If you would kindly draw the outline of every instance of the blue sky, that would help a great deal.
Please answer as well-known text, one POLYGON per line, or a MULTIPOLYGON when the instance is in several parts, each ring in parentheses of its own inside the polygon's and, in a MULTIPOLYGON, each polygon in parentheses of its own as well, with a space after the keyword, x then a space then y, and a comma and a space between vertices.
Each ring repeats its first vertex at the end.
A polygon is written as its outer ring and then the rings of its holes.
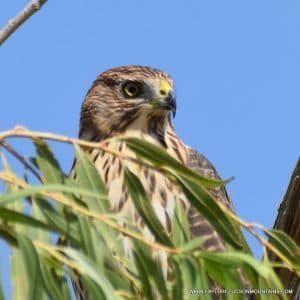
MULTIPOLYGON (((299 82, 300 76, 300 42, 299 38, 300 22, 300 2, 272 0, 216 1, 170 1, 111 0, 100 1, 48 1, 45 6, 15 33, 0 49, 0 130, 6 130, 20 124, 33 130, 48 131, 77 137, 81 102, 89 86, 98 74, 110 67, 131 64, 140 64, 158 67, 172 74, 176 85, 178 108, 175 124, 178 133, 186 143, 196 148, 207 156, 215 165, 224 178, 235 176, 234 180, 228 187, 239 215, 247 221, 260 223, 272 228, 279 204, 286 190, 291 173, 299 155, 300 141, 297 137, 299 124, 300 96, 299 82)), ((0 5, 0 27, 4 26, 28 1, 3 1, 0 5)), ((72 151, 70 147, 56 146, 57 156, 67 172, 72 162, 72 151)), ((31 148, 20 140, 15 140, 13 144, 25 153, 30 154, 31 148)), ((2 264, 7 265, 7 256, 2 253, 2 264)), ((252 241, 256 255, 260 254, 258 246, 252 241)))

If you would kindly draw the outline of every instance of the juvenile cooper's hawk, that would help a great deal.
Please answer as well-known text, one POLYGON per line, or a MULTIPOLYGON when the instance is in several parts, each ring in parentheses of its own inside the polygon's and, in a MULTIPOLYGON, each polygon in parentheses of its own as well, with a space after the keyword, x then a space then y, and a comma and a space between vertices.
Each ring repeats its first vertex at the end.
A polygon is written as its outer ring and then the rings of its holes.
MULTIPOLYGON (((184 144, 176 134, 172 122, 172 114, 175 114, 176 106, 173 83, 171 76, 160 70, 144 66, 130 65, 109 70, 99 75, 90 88, 83 103, 80 122, 80 138, 89 141, 102 141, 114 136, 138 137, 146 140, 165 149, 170 155, 200 174, 215 179, 219 179, 217 172, 210 162, 200 153, 184 144)), ((142 226, 142 220, 137 214, 124 183, 124 167, 126 166, 139 177, 146 191, 159 220, 169 233, 172 229, 172 220, 174 213, 176 197, 180 197, 189 220, 192 236, 206 236, 206 240, 203 245, 204 249, 216 251, 224 251, 224 243, 205 218, 200 215, 190 204, 183 193, 179 194, 176 186, 167 178, 157 171, 146 167, 142 167, 130 161, 121 160, 108 153, 94 148, 91 156, 101 176, 107 187, 112 210, 116 211, 122 219, 130 218, 142 226)), ((216 199, 233 211, 233 207, 224 187, 211 190, 216 199)), ((126 145, 108 141, 109 146, 126 155, 133 154, 126 145)), ((148 228, 144 226, 144 234, 150 238, 154 238, 148 228)), ((125 242, 125 246, 130 253, 130 245, 125 242)))

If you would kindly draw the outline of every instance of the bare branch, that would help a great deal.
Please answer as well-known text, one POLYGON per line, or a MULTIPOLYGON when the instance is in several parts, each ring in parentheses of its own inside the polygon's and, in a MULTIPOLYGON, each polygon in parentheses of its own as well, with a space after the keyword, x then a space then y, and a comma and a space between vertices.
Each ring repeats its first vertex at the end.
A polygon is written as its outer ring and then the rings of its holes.
POLYGON ((47 1, 48 0, 32 0, 19 14, 12 19, 8 21, 7 25, 0 32, 0 45, 1 45, 8 39, 11 34, 15 31, 28 19, 44 5, 47 1))
POLYGON ((0 143, 5 139, 9 137, 24 137, 31 138, 33 139, 38 138, 57 141, 70 144, 76 144, 84 147, 91 148, 96 148, 104 150, 106 150, 107 140, 102 142, 91 142, 70 137, 62 135, 44 132, 31 131, 21 126, 16 126, 15 128, 7 131, 1 132, 0 133, 0 143))
POLYGON ((0 141, 0 145, 4 148, 12 155, 24 165, 25 167, 26 168, 31 171, 34 176, 41 182, 42 182, 42 179, 40 175, 37 170, 35 170, 33 166, 29 163, 27 159, 16 151, 11 145, 4 141, 0 141))
MULTIPOLYGON (((300 246, 300 159, 299 159, 293 173, 286 193, 280 205, 278 213, 273 229, 282 230, 287 234, 300 246)), ((277 274, 281 280, 283 284, 286 289, 292 289, 293 293, 290 299, 297 300, 300 293, 300 277, 293 272, 287 269, 283 268, 279 268, 275 270, 277 274)), ((277 258, 272 252, 269 257, 273 260, 277 260, 277 258)))
POLYGON ((16 126, 14 129, 3 132, 0 132, 0 146, 4 142, 6 138, 13 137, 21 137, 33 139, 43 139, 56 141, 80 146, 84 148, 96 149, 100 149, 106 152, 111 154, 121 160, 126 160, 149 167, 149 168, 156 169, 159 171, 165 171, 162 169, 156 168, 149 163, 145 162, 142 162, 138 159, 136 157, 125 155, 120 152, 115 150, 111 147, 109 147, 109 141, 113 140, 118 141, 118 138, 108 138, 103 141, 97 142, 91 142, 62 135, 44 132, 31 131, 21 126, 16 126))

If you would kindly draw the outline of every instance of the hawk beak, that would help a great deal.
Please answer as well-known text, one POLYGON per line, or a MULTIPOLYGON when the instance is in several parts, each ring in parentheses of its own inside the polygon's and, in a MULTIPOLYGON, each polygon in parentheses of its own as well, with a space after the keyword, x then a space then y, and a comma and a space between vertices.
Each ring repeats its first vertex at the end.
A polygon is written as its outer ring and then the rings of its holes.
POLYGON ((172 87, 167 81, 163 80, 160 82, 159 91, 159 96, 155 102, 155 104, 164 109, 171 111, 173 115, 173 117, 175 117, 176 111, 176 100, 174 92, 172 87))
POLYGON ((175 117, 176 113, 176 100, 175 96, 173 92, 169 92, 167 96, 163 99, 161 106, 166 109, 171 111, 173 115, 173 119, 175 117))

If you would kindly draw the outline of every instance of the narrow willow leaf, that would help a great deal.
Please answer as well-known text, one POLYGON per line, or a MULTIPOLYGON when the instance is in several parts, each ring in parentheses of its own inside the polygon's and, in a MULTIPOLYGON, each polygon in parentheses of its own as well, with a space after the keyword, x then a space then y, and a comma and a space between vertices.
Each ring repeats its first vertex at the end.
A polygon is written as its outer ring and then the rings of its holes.
MULTIPOLYGON (((68 197, 69 198, 73 200, 74 202, 75 203, 81 206, 86 207, 87 207, 87 203, 80 199, 81 196, 77 194, 76 196, 74 193, 67 193, 68 197)), ((64 184, 66 185, 72 189, 74 189, 74 190, 78 188, 78 184, 75 179, 71 177, 67 177, 66 179, 65 177, 64 184)), ((105 197, 104 195, 103 200, 105 197)))
POLYGON ((243 252, 231 251, 220 253, 216 253, 201 251, 199 253, 200 257, 207 261, 215 262, 220 265, 231 267, 243 267, 243 271, 250 267, 257 274, 256 278, 260 277, 264 278, 269 284, 269 288, 275 288, 282 289, 282 285, 280 281, 271 266, 271 265, 261 262, 257 260, 252 256, 243 252))
MULTIPOLYGON (((110 268, 106 267, 105 273, 107 277, 112 284, 116 290, 130 291, 132 287, 132 281, 127 277, 125 277, 123 273, 118 269, 114 268, 110 268)), ((115 267, 117 267, 116 264, 115 267)), ((133 295, 134 294, 130 295, 133 296, 133 295)), ((136 277, 135 280, 136 282, 136 277)))
POLYGON ((124 250, 124 243, 125 242, 121 241, 121 248, 113 247, 112 254, 109 258, 105 260, 105 272, 110 281, 117 289, 120 285, 120 289, 127 290, 126 286, 130 291, 134 287, 135 290, 141 290, 141 282, 139 278, 137 268, 134 259, 128 255, 124 250))
POLYGON ((111 284, 104 275, 105 274, 100 273, 98 269, 86 256, 79 252, 73 249, 69 248, 62 248, 62 251, 70 258, 80 265, 80 273, 83 277, 87 276, 94 281, 101 290, 105 297, 105 299, 113 300, 117 300, 117 298, 113 287, 111 284))
POLYGON ((36 148, 37 154, 36 160, 40 170, 41 170, 43 177, 45 183, 63 183, 63 178, 64 176, 62 172, 58 162, 55 157, 49 146, 44 140, 40 139, 33 139, 34 144, 36 148))
POLYGON ((41 253, 39 256, 39 263, 41 271, 41 273, 44 285, 48 293, 51 297, 53 299, 60 299, 69 300, 71 299, 69 293, 65 292, 68 290, 66 280, 57 274, 54 268, 51 268, 48 263, 48 261, 41 253))
POLYGON ((4 239, 10 246, 17 246, 17 242, 16 233, 11 229, 13 228, 8 228, 8 226, 5 226, 0 224, 0 237, 4 239))
POLYGON ((14 211, 9 209, 3 208, 0 207, 0 220, 3 220, 16 223, 22 224, 39 228, 50 231, 55 229, 54 227, 46 223, 40 221, 28 215, 14 211))
MULTIPOLYGON (((81 239, 80 242, 80 250, 84 252, 84 253, 90 260, 94 262, 98 269, 102 271, 104 270, 104 257, 111 258, 111 252, 108 248, 106 244, 104 239, 109 237, 105 235, 103 238, 103 231, 106 231, 107 229, 105 224, 98 224, 101 225, 97 227, 97 232, 94 225, 89 218, 85 217, 86 216, 82 216, 78 218, 78 226, 81 239), (98 231, 100 228, 100 232, 98 231)), ((111 235, 110 238, 114 238, 111 235)))
MULTIPOLYGON (((198 267, 199 273, 196 279, 196 282, 195 287, 201 287, 201 290, 205 291, 209 291, 212 287, 212 284, 210 280, 209 281, 208 273, 203 263, 201 264, 198 263, 198 267)), ((208 293, 204 293, 200 295, 199 299, 208 300, 212 300, 212 294, 208 293)))
MULTIPOLYGON (((48 206, 43 205, 45 206, 41 206, 43 209, 43 213, 49 225, 53 226, 57 232, 68 237, 69 240, 74 244, 78 244, 79 242, 79 234, 77 228, 78 227, 74 225, 76 224, 72 224, 65 218, 56 211, 48 206)), ((40 205, 43 202, 39 202, 40 205)))
POLYGON ((186 252, 191 251, 197 249, 199 249, 205 240, 205 237, 199 236, 195 238, 194 238, 189 241, 184 245, 180 247, 180 249, 182 252, 186 252))
MULTIPOLYGON (((41 280, 39 264, 38 255, 35 248, 32 243, 28 238, 23 235, 18 235, 18 244, 23 257, 26 275, 28 282, 29 290, 28 288, 28 293, 27 297, 22 298, 27 299, 38 300, 42 299, 42 289, 43 285, 41 280)), ((21 278, 24 280, 26 278, 21 278)))
MULTIPOLYGON (((0 201, 0 206, 4 206, 5 205, 7 208, 12 209, 15 211, 23 212, 25 206, 25 202, 12 202, 14 203, 1 204, 1 199, 0 201)), ((1 195, 0 193, 0 199, 6 195, 17 192, 19 191, 19 187, 16 185, 11 183, 5 182, 4 183, 7 192, 1 195)), ((17 175, 15 174, 14 173, 6 160, 4 156, 2 156, 2 159, 4 168, 6 175, 11 176, 9 177, 17 178, 17 175)), ((14 227, 14 229, 19 231, 20 232, 25 229, 19 227, 19 224, 10 224, 10 226, 14 227)), ((1 215, 0 218, 1 220, 1 215)))
POLYGON ((270 239, 269 242, 274 246, 291 262, 296 265, 296 267, 300 268, 300 248, 295 242, 292 238, 282 231, 278 230, 269 230, 263 227, 263 231, 268 235, 270 239))
POLYGON ((155 166, 163 169, 169 172, 174 175, 179 175, 185 178, 187 178, 203 185, 209 188, 222 186, 229 181, 221 181, 209 179, 194 172, 190 169, 185 166, 177 160, 169 155, 164 149, 149 142, 142 139, 134 138, 125 138, 121 140, 123 140, 137 155, 150 162, 155 166))
MULTIPOLYGON (((0 196, 0 206, 6 205, 8 203, 22 200, 24 197, 40 195, 40 197, 42 193, 49 192, 72 192, 77 193, 80 195, 92 198, 101 200, 105 200, 107 198, 106 197, 93 191, 86 189, 71 187, 66 185, 60 184, 45 184, 43 185, 30 187, 3 195, 0 196)), ((102 201, 97 201, 100 202, 102 201)))
POLYGON ((134 203, 136 208, 141 216, 152 232, 155 236, 158 241, 173 248, 173 244, 170 239, 166 230, 158 219, 154 210, 147 196, 143 186, 138 177, 128 169, 126 167, 125 172, 125 181, 130 195, 134 203))
POLYGON ((176 264, 179 269, 181 281, 180 285, 181 285, 183 290, 184 296, 184 300, 186 296, 188 300, 189 299, 195 299, 195 295, 191 293, 190 292, 191 289, 197 289, 197 288, 201 289, 201 286, 196 286, 199 270, 198 272, 197 264, 195 260, 192 256, 188 256, 178 255, 172 257, 172 261, 175 266, 176 264))
POLYGON ((11 263, 11 279, 12 283, 13 299, 16 300, 20 300, 29 299, 28 296, 29 294, 30 284, 28 276, 26 272, 25 262, 21 251, 19 248, 14 248, 13 250, 12 248, 11 263))
POLYGON ((78 222, 80 235, 81 237, 81 248, 87 257, 94 261, 96 258, 94 243, 92 233, 93 228, 91 222, 89 222, 88 218, 84 216, 78 218, 78 222))
MULTIPOLYGON (((47 219, 43 213, 40 205, 38 204, 42 201, 37 197, 31 197, 32 211, 32 217, 40 222, 48 226, 51 224, 47 224, 47 219)), ((51 234, 50 230, 46 231, 42 229, 37 226, 31 229, 32 231, 32 236, 35 236, 35 239, 48 244, 51 242, 51 234)), ((55 231, 57 229, 56 225, 55 227, 53 226, 51 231, 55 231)))
POLYGON ((243 288, 243 286, 239 277, 239 275, 235 266, 230 265, 226 265, 226 268, 221 264, 218 262, 210 260, 207 260, 203 259, 203 264, 205 268, 210 276, 212 278, 218 282, 223 288, 230 289, 234 289, 243 288))
POLYGON ((82 150, 79 146, 75 145, 76 153, 76 161, 75 165, 76 181, 79 187, 90 191, 94 193, 102 196, 100 201, 94 197, 88 197, 86 194, 85 200, 89 208, 97 212, 108 212, 110 207, 109 202, 106 196, 107 195, 107 191, 106 187, 103 182, 98 171, 88 155, 82 150))
POLYGON ((151 284, 149 276, 148 277, 147 267, 146 267, 144 258, 141 254, 141 253, 138 248, 138 250, 134 252, 134 256, 136 265, 138 270, 139 276, 142 283, 142 288, 143 298, 151 300, 153 300, 155 299, 154 295, 154 291, 151 284))
MULTIPOLYGON (((284 300, 284 299, 286 300, 288 299, 287 295, 283 294, 279 296, 278 294, 274 294, 270 292, 265 294, 263 293, 262 292, 259 296, 261 297, 258 299, 263 300, 279 300, 277 299, 284 300)), ((270 287, 270 286, 266 280, 264 278, 260 277, 258 279, 258 290, 271 290, 270 287)), ((273 288, 272 290, 274 290, 273 288)))
POLYGON ((191 238, 190 228, 186 213, 183 207, 182 202, 178 199, 176 199, 175 212, 173 217, 171 237, 177 247, 179 247, 183 245, 185 246, 191 238))
POLYGON ((83 281, 84 291, 85 294, 88 295, 88 299, 95 299, 104 300, 108 299, 94 281, 89 278, 90 277, 84 276, 81 280, 83 281))
POLYGON ((153 293, 153 288, 160 292, 162 299, 168 299, 168 293, 164 276, 163 271, 163 267, 159 260, 152 257, 153 254, 149 247, 137 240, 134 241, 134 252, 135 258, 138 264, 140 264, 140 268, 145 271, 150 281, 152 288, 153 293))
POLYGON ((201 214, 203 214, 214 228, 224 239, 226 241, 235 248, 238 249, 246 248, 248 250, 247 244, 246 243, 238 226, 231 221, 231 220, 217 203, 215 199, 211 196, 209 192, 205 190, 202 186, 193 182, 189 180, 178 177, 178 180, 181 185, 184 192, 191 203, 201 214))
POLYGON ((185 292, 184 287, 183 280, 182 275, 183 275, 179 266, 179 264, 176 259, 172 259, 172 265, 174 269, 174 271, 171 275, 173 280, 172 297, 174 299, 184 299, 184 295, 190 291, 186 290, 185 292))

